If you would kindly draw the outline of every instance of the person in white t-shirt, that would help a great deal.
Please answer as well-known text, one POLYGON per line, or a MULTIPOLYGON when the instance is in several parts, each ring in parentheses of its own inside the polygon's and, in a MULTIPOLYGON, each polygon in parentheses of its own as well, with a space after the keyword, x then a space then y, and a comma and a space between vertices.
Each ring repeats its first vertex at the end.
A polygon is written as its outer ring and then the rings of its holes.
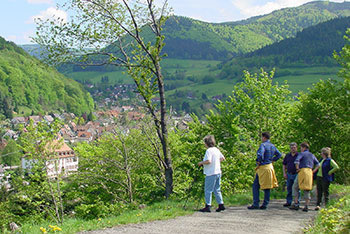
POLYGON ((203 170, 205 175, 206 175, 205 180, 205 187, 204 189, 206 206, 199 211, 204 212, 212 212, 210 211, 212 196, 213 191, 217 202, 220 206, 215 210, 218 212, 225 210, 222 196, 220 188, 221 176, 221 162, 226 159, 222 154, 219 149, 215 147, 215 139, 213 135, 209 135, 204 138, 204 142, 207 149, 203 161, 199 162, 197 166, 203 166, 203 170))

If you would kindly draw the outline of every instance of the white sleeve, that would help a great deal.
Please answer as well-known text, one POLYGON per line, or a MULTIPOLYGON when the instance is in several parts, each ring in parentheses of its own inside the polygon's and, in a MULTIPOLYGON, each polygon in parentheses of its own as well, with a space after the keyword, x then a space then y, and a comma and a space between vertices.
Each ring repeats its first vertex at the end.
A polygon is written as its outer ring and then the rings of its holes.
POLYGON ((212 161, 212 155, 207 149, 203 160, 203 161, 210 160, 208 161, 212 161))
POLYGON ((220 153, 220 159, 222 158, 226 159, 225 158, 221 152, 220 153))

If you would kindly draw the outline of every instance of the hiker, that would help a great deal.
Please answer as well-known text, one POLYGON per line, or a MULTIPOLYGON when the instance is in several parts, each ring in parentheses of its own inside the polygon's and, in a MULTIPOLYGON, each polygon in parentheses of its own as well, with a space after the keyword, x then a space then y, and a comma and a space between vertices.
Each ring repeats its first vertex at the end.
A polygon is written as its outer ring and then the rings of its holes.
POLYGON ((205 179, 205 186, 204 190, 205 196, 205 202, 206 204, 204 208, 199 210, 202 212, 211 212, 210 208, 211 208, 212 193, 214 192, 216 200, 218 205, 218 209, 216 209, 216 213, 225 210, 222 196, 220 188, 221 178, 221 162, 226 159, 222 154, 219 149, 215 147, 215 139, 213 135, 209 135, 204 138, 205 145, 207 148, 203 161, 199 162, 197 166, 203 166, 203 171, 206 176, 205 179))
MULTIPOLYGON (((290 143, 290 152, 284 157, 283 162, 283 174, 286 181, 287 190, 286 203, 282 206, 287 207, 291 206, 293 198, 292 195, 292 188, 297 175, 296 167, 295 166, 294 162, 298 155, 298 151, 297 143, 294 142, 290 143)), ((299 196, 299 202, 300 200, 300 194, 299 196)))
POLYGON ((253 196, 253 205, 246 207, 249 209, 266 209, 269 203, 270 197, 270 189, 278 187, 278 183, 272 163, 272 162, 276 161, 281 157, 281 153, 278 150, 270 141, 270 134, 267 132, 263 132, 261 136, 262 136, 262 142, 257 152, 256 166, 256 174, 255 179, 252 186, 253 196), (264 192, 264 199, 263 203, 259 208, 259 201, 260 187, 264 192))
POLYGON ((327 147, 328 148, 322 148, 321 151, 321 155, 323 159, 321 160, 319 169, 317 173, 317 202, 315 210, 319 210, 322 200, 322 194, 324 194, 324 197, 325 205, 327 205, 329 198, 329 188, 330 182, 334 181, 334 172, 340 169, 336 162, 332 159, 331 158, 331 148, 327 147))
POLYGON ((295 210, 299 210, 299 205, 298 201, 299 197, 298 192, 299 194, 299 189, 303 190, 304 194, 305 204, 303 211, 307 212, 309 203, 311 199, 310 192, 312 190, 313 178, 313 174, 319 167, 319 163, 315 156, 309 151, 309 145, 306 141, 300 144, 301 151, 295 160, 295 166, 298 174, 296 179, 293 185, 293 189, 294 203, 289 209, 295 210))

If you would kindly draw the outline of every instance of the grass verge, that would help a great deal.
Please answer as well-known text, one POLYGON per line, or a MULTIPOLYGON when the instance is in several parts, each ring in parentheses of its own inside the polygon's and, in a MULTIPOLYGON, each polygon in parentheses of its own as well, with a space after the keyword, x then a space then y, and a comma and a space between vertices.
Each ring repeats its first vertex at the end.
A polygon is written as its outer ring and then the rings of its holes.
POLYGON ((304 229, 305 233, 313 234, 326 233, 349 233, 350 227, 350 185, 340 185, 332 184, 330 188, 331 199, 327 207, 321 209, 316 218, 314 223, 304 229))
MULTIPOLYGON (((180 201, 176 200, 167 200, 147 206, 142 209, 132 210, 128 210, 117 216, 112 215, 104 218, 96 217, 97 219, 87 220, 72 218, 66 218, 63 225, 57 225, 53 223, 46 222, 42 223, 26 223, 21 228, 21 232, 26 234, 49 233, 57 232, 62 233, 75 233, 83 231, 96 230, 113 227, 124 224, 140 223, 158 220, 164 220, 174 218, 178 216, 190 215, 203 206, 202 197, 200 201, 190 200, 186 201, 186 199, 180 201)), ((233 206, 246 205, 252 203, 252 195, 250 190, 246 192, 232 195, 224 197, 225 205, 228 206, 233 206)), ((278 190, 271 190, 271 199, 285 198, 285 192, 278 190)), ((216 207, 216 204, 212 205, 216 207)))

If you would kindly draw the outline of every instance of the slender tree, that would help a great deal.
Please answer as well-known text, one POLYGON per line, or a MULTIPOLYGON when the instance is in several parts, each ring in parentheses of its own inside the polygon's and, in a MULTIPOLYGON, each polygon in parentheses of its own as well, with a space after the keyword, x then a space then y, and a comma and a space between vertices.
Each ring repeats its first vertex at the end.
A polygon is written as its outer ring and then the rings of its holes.
POLYGON ((165 22, 169 13, 166 1, 162 2, 161 7, 157 7, 153 0, 136 0, 132 1, 122 0, 118 1, 112 0, 69 0, 61 7, 73 12, 71 20, 67 21, 61 18, 46 20, 38 19, 37 35, 33 40, 44 47, 49 53, 49 62, 55 64, 70 61, 74 61, 84 66, 94 66, 109 65, 125 67, 137 86, 137 90, 145 102, 146 107, 152 116, 162 148, 165 179, 165 196, 169 197, 173 189, 173 169, 168 144, 168 136, 166 118, 166 103, 164 89, 164 80, 160 63, 163 56, 162 52, 164 37, 162 33, 162 26, 165 22), (141 31, 147 30, 147 36, 152 35, 148 40, 142 37, 141 31), (158 94, 159 104, 154 96, 158 94))

